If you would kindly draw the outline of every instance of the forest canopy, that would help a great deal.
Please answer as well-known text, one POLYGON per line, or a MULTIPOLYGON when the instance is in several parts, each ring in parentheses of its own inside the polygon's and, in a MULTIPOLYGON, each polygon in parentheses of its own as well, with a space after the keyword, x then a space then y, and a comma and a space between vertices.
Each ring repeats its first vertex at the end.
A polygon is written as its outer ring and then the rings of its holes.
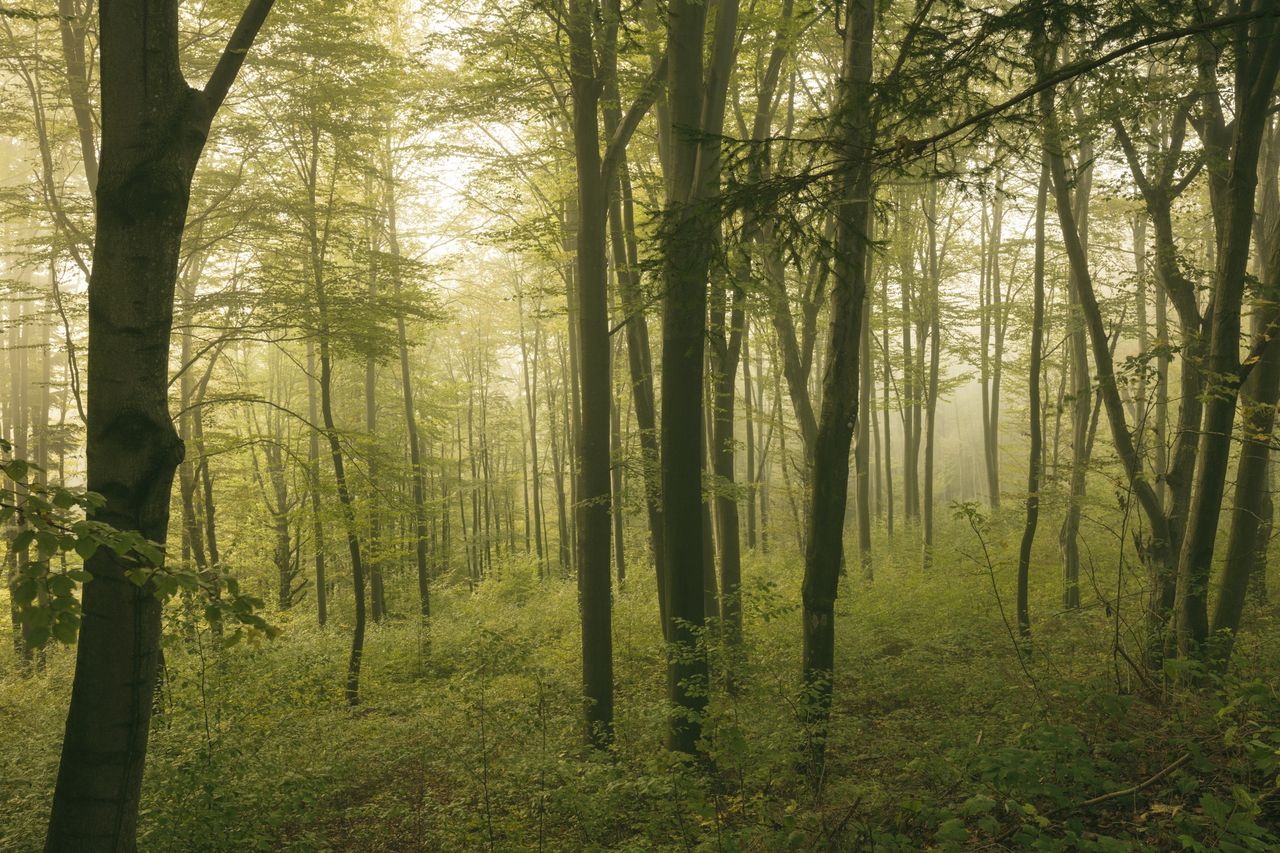
POLYGON ((1273 447, 1280 375, 1280 0, 638 0, 280 0, 63 0, 0 7, 0 552, 0 849, 20 851, 443 850, 1280 850, 1280 608, 1276 601, 1273 447))

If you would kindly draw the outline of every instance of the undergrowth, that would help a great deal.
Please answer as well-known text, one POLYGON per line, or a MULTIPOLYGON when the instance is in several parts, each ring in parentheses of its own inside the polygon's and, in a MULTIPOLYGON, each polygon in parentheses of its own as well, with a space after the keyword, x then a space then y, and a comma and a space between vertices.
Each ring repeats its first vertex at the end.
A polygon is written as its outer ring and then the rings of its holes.
MULTIPOLYGON (((800 567, 792 553, 754 554, 745 565, 746 648, 738 661, 713 648, 717 674, 734 666, 736 691, 718 676, 706 726, 712 766, 684 766, 664 751, 664 661, 651 578, 636 568, 615 604, 616 744, 607 756, 582 747, 576 588, 568 581, 538 582, 533 564, 519 560, 474 590, 441 584, 431 626, 394 618, 369 630, 361 706, 346 708, 340 692, 348 633, 340 623, 318 630, 307 611, 274 615, 282 634, 274 641, 219 650, 200 623, 173 613, 165 649, 167 678, 152 733, 142 806, 140 848, 148 851, 480 850, 1267 850, 1280 848, 1280 684, 1280 621, 1274 606, 1254 608, 1230 677, 1193 690, 1177 679, 1141 675, 1114 648, 1139 617, 1141 590, 1098 553, 1080 610, 1060 613, 1056 563, 1048 545, 1034 571, 1032 645, 1014 648, 988 570, 1008 605, 1012 592, 1012 560, 987 567, 965 525, 953 522, 926 571, 908 537, 881 547, 874 583, 845 578, 838 606, 836 699, 825 774, 816 781, 796 769, 804 737, 796 711, 800 567)), ((54 649, 34 677, 0 669, 0 850, 39 850, 48 813, 73 660, 72 651, 54 649)), ((1012 554, 1011 531, 993 530, 993 554, 1012 554)))

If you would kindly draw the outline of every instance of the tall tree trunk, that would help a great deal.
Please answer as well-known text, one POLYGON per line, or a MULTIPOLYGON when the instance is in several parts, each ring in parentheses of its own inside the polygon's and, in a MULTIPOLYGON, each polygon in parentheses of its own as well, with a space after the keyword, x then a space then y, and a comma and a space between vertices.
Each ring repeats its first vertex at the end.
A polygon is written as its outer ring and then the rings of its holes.
POLYGON ((673 0, 668 7, 669 60, 667 96, 670 107, 672 162, 672 190, 668 197, 663 252, 663 343, 661 449, 661 488, 664 528, 664 559, 667 575, 667 637, 671 645, 667 668, 668 696, 674 708, 669 721, 668 746, 675 751, 693 754, 701 734, 701 716, 707 700, 707 659, 698 646, 698 633, 705 620, 702 543, 704 532, 702 489, 703 451, 703 385, 707 308, 707 252, 714 236, 705 214, 697 210, 697 161, 700 147, 697 130, 702 124, 703 41, 707 6, 693 0, 673 0))
POLYGON ((328 443, 337 493, 342 511, 352 570, 355 619, 347 671, 345 694, 348 705, 359 705, 359 679, 364 649, 364 638, 366 623, 366 583, 354 505, 346 477, 343 454, 333 415, 332 396, 332 371, 330 347, 328 309, 322 273, 315 274, 315 296, 318 320, 321 413, 325 436, 328 443))
POLYGON ((1179 647, 1184 653, 1201 653, 1209 635, 1208 604, 1210 575, 1234 427, 1239 388, 1235 377, 1240 373, 1240 318, 1252 230, 1260 146, 1280 64, 1280 24, 1275 16, 1259 18, 1248 26, 1247 38, 1239 39, 1235 84, 1237 106, 1221 217, 1214 217, 1220 223, 1210 335, 1206 370, 1214 387, 1205 404, 1196 459, 1195 487, 1178 564, 1176 602, 1179 647))
POLYGON ((667 622, 665 554, 663 544, 663 520, 661 510, 657 410, 653 384, 652 361, 640 276, 631 182, 625 155, 621 155, 618 170, 618 192, 611 206, 610 223, 614 268, 624 317, 632 402, 635 413, 642 458, 642 469, 652 557, 654 562, 661 624, 665 634, 667 622))
POLYGON ((989 396, 988 428, 984 435, 987 445, 985 457, 987 466, 987 481, 992 509, 998 509, 1000 505, 1000 484, 999 445, 1001 380, 1003 372, 1004 341, 1007 322, 1007 316, 1004 308, 1001 280, 1001 253, 1004 213, 1002 173, 997 172, 996 191, 992 206, 990 266, 988 275, 990 322, 992 327, 993 351, 990 375, 989 396))
POLYGON ((1045 226, 1048 192, 1050 180, 1047 159, 1042 154, 1035 215, 1035 237, 1033 283, 1034 292, 1028 379, 1030 441, 1024 527, 1020 543, 1017 576, 1016 610, 1019 633, 1023 639, 1029 638, 1031 631, 1029 612, 1029 579, 1033 545, 1038 525, 1041 477, 1044 457, 1043 448, 1041 382, 1044 330, 1045 296, 1045 226))
MULTIPOLYGON (((722 610, 727 640, 731 646, 740 646, 742 637, 741 583, 741 552, 737 489, 735 473, 735 447, 734 434, 737 368, 740 363, 745 316, 744 312, 745 290, 735 282, 733 286, 726 333, 724 286, 720 285, 711 310, 710 346, 712 370, 712 430, 711 459, 715 482, 714 490, 720 562, 720 587, 722 610)), ((748 267, 738 271, 744 278, 750 276, 748 267)))
POLYGON ((809 740, 808 770, 820 779, 831 703, 835 644, 834 608, 843 552, 843 525, 848 484, 849 449, 858 412, 859 346, 866 284, 869 223, 872 205, 870 152, 875 133, 869 105, 875 4, 869 0, 851 0, 848 6, 840 98, 839 155, 844 167, 837 183, 842 212, 836 218, 829 354, 823 381, 823 400, 813 454, 813 477, 803 587, 803 713, 809 740))
POLYGON ((923 541, 923 562, 926 567, 931 566, 934 540, 934 489, 936 446, 937 440, 936 423, 940 376, 941 336, 941 308, 940 299, 941 260, 937 236, 937 181, 931 181, 926 196, 926 220, 928 275, 928 299, 926 303, 930 349, 925 405, 925 451, 922 505, 924 536, 923 541))
POLYGON ((882 366, 882 378, 883 448, 886 518, 886 530, 888 535, 892 538, 894 530, 894 489, 892 467, 892 448, 890 394, 892 382, 892 361, 889 354, 890 338, 888 279, 885 278, 881 293, 881 315, 883 322, 881 346, 882 366))
MULTIPOLYGON (((1090 452, 1091 390, 1092 380, 1088 359, 1088 346, 1085 322, 1081 316, 1078 275, 1073 269, 1069 275, 1070 328, 1068 336, 1071 367, 1072 407, 1072 457, 1068 507, 1059 534, 1063 579, 1063 607, 1069 610, 1080 607, 1079 581, 1080 567, 1079 532, 1085 498, 1090 452)), ((1087 145, 1079 157, 1083 165, 1075 177, 1073 204, 1074 217, 1083 251, 1088 254, 1088 206, 1092 184, 1092 151, 1087 145)))
MULTIPOLYGON (((907 220, 906 211, 908 206, 904 197, 899 215, 900 259, 900 313, 902 356, 902 376, 899 412, 903 434, 902 460, 903 470, 903 518, 908 524, 919 517, 919 488, 918 468, 919 438, 916 432, 913 411, 918 402, 917 379, 913 349, 913 312, 912 285, 916 277, 914 266, 914 225, 907 220)), ((924 342, 917 342, 922 348, 924 342)))
POLYGON ((743 327, 742 344, 743 387, 743 417, 745 430, 746 472, 745 493, 747 497, 746 510, 746 529, 747 549, 754 550, 757 544, 756 504, 757 500, 756 479, 755 414, 751 375, 749 339, 750 322, 748 318, 743 327))
POLYGON ((1048 162, 1057 213, 1072 276, 1077 285, 1081 313, 1092 351, 1098 383, 1098 395, 1106 409, 1114 443, 1132 493, 1148 521, 1152 534, 1145 556, 1157 578, 1167 571, 1176 559, 1171 549, 1172 538, 1170 521, 1143 469, 1143 460, 1139 456, 1127 423, 1124 405, 1118 390, 1110 346, 1094 290, 1085 248, 1076 224, 1055 107, 1053 90, 1049 89, 1039 95, 1039 110, 1044 136, 1045 155, 1048 162))
MULTIPOLYGON (((163 544, 167 533, 171 484, 184 450, 167 410, 169 351, 179 251, 194 171, 212 122, 273 2, 251 1, 203 92, 188 87, 180 72, 178 7, 165 0, 124 0, 99 6, 103 130, 93 264, 89 285, 89 407, 86 428, 87 486, 107 498, 93 518, 163 544)), ((103 547, 85 563, 93 578, 83 588, 82 606, 84 615, 61 758, 46 841, 47 851, 130 851, 135 849, 138 806, 159 648, 160 604, 150 584, 138 586, 124 575, 133 560, 103 547)))
MULTIPOLYGON (((609 142, 600 165, 601 181, 610 194, 607 221, 615 278, 623 311, 632 397, 640 433, 646 504, 655 571, 661 626, 666 631, 666 589, 658 459, 658 436, 652 374, 652 363, 641 283, 631 182, 625 149, 637 125, 661 91, 661 76, 668 66, 665 56, 656 62, 652 76, 642 89, 626 114, 622 114, 618 86, 616 40, 621 11, 617 0, 610 0, 610 25, 604 30, 603 83, 603 123, 609 142)), ((623 565, 621 507, 616 507, 618 567, 623 565)))
MULTIPOLYGON (((570 317, 571 358, 577 366, 574 376, 581 395, 575 445, 578 470, 576 502, 579 600, 587 740, 601 748, 612 739, 613 697, 610 536, 611 532, 610 409, 612 403, 607 276, 606 228, 608 213, 608 185, 603 178, 600 148, 599 107, 602 86, 596 72, 596 52, 593 42, 594 11, 588 0, 569 0, 567 26, 570 45, 570 73, 573 96, 573 141, 577 178, 577 205, 575 301, 570 317)), ((606 34, 602 50, 611 50, 606 34)))
POLYGON ((615 395, 611 408, 610 435, 611 463, 611 498, 614 570, 619 589, 626 583, 626 559, 623 534, 625 521, 623 492, 624 488, 623 472, 624 453, 622 441, 622 426, 620 414, 621 402, 615 395))
MULTIPOLYGON (((530 500, 532 505, 533 537, 540 578, 545 571, 544 530, 541 497, 541 470, 539 462, 537 434, 537 379, 536 364, 531 372, 524 323, 524 310, 523 295, 518 295, 519 326, 523 385, 528 433, 531 489, 530 500)), ((533 355, 537 359, 536 348, 533 355)))
MULTIPOLYGON (((1222 580, 1213 620, 1213 634, 1222 639, 1217 647, 1211 650, 1215 663, 1222 669, 1228 662, 1253 575, 1264 570, 1272 511, 1270 487, 1271 445, 1277 403, 1280 398, 1280 346, 1266 344, 1241 391, 1244 401, 1242 447, 1237 468, 1236 491, 1222 580)), ((1280 172, 1280 126, 1273 122, 1261 171, 1261 214, 1255 228, 1261 268, 1259 295, 1253 307, 1252 336, 1260 344, 1275 337, 1280 320, 1280 203, 1277 179, 1280 172)))
MULTIPOLYGON (((568 523, 564 481, 565 477, 560 438, 557 432, 557 417, 560 408, 557 402, 557 391, 552 379, 550 358, 544 366, 544 379, 546 387, 549 412, 549 437, 552 459, 552 470, 555 488, 557 511, 557 529, 558 533, 557 548, 561 576, 568 577, 572 569, 571 544, 568 523)), ((562 397, 567 392, 562 384, 559 390, 562 397)), ((563 346, 559 351, 563 356, 563 346)))
POLYGON ((327 623, 328 584, 326 575, 325 524, 322 516, 319 411, 314 342, 309 338, 306 345, 306 360, 309 434, 308 455, 308 474, 310 483, 313 562, 315 579, 318 624, 322 629, 327 623))
MULTIPOLYGON (((872 581, 874 576, 872 553, 871 495, 869 469, 872 432, 870 426, 876 419, 871 406, 872 395, 871 324, 871 287, 865 288, 862 324, 860 334, 860 379, 855 448, 856 503, 859 551, 862 579, 867 582, 872 581)), ((931 512, 926 515, 926 532, 931 532, 931 512)), ((873 220, 869 220, 867 239, 872 239, 873 220)))
MULTIPOLYGON (((430 618, 430 571, 428 555, 428 514, 425 490, 425 472, 422 460, 406 326, 403 312, 397 312, 396 328, 407 441, 409 453, 414 521, 414 551, 419 600, 419 614, 425 619, 430 618)), ((402 295, 401 254, 398 233, 396 190, 393 165, 389 138, 384 161, 384 199, 388 245, 391 257, 391 274, 394 296, 398 301, 402 295)))
MULTIPOLYGON (((380 623, 385 615, 385 602, 382 570, 383 556, 381 504, 384 499, 379 493, 381 487, 377 440, 378 419, 377 414, 377 362, 374 352, 366 353, 364 379, 365 427, 368 457, 366 464, 370 491, 368 507, 368 564, 370 579, 370 599, 373 622, 380 623)), ((368 297, 371 315, 376 316, 377 288, 376 266, 371 257, 368 297)), ((378 249, 374 228, 370 227, 369 240, 370 256, 378 249)))

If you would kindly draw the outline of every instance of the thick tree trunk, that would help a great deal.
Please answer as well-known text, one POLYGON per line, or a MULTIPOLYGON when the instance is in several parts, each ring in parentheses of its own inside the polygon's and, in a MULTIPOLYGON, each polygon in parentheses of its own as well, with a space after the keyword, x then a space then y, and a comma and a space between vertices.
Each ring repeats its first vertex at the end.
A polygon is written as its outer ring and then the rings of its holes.
POLYGON ((735 446, 734 437, 736 376, 741 354, 743 329, 745 322, 744 308, 745 291, 736 285, 733 289, 726 336, 723 292, 717 295, 711 314, 711 353, 713 398, 711 459, 715 482, 716 517, 720 560, 720 594, 727 641, 734 646, 740 645, 742 637, 741 582, 741 552, 737 490, 735 474, 735 446))
MULTIPOLYGON (((168 364, 178 258, 194 171, 214 116, 271 6, 271 0, 253 0, 204 91, 191 89, 180 74, 178 6, 165 0, 122 0, 100 6, 99 34, 101 63, 103 135, 92 275, 89 284, 89 399, 86 446, 88 488, 106 497, 93 518, 163 544, 167 531, 172 481, 184 448, 168 414, 168 364)), ((82 597, 83 619, 61 758, 46 843, 47 851, 130 851, 136 848, 137 815, 159 649, 160 603, 150 585, 137 586, 124 573, 136 561, 103 548, 85 562, 94 579, 85 584, 82 597)))
MULTIPOLYGON (((603 178, 599 128, 600 80, 596 77, 591 8, 587 0, 570 0, 567 19, 573 99, 573 140, 577 175, 576 300, 570 321, 576 320, 576 380, 581 396, 575 451, 578 463, 577 514, 578 580, 587 737, 592 744, 603 747, 612 739, 613 699, 610 537, 611 533, 610 408, 612 403, 607 281, 606 227, 608 212, 608 187, 603 178)), ((571 351, 575 331, 571 326, 571 351)))
POLYGON ((669 59, 668 96, 672 134, 671 194, 668 200, 663 249, 663 367, 662 371, 661 478, 664 525, 664 559, 667 575, 668 696, 673 707, 668 729, 668 747, 692 755, 701 735, 701 717, 707 701, 707 660, 698 638, 705 619, 702 542, 704 521, 702 493, 704 410, 703 401, 704 347, 706 337, 708 252, 714 236, 705 214, 697 209, 697 162, 700 145, 695 131, 702 123, 703 42, 707 5, 691 0, 674 0, 668 5, 669 59))

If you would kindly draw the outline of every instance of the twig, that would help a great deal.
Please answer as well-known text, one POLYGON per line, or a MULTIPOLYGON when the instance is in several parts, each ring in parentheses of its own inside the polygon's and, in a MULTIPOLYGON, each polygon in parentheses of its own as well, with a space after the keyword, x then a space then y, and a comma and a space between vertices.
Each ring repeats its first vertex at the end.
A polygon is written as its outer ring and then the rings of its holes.
POLYGON ((1100 795, 1058 812, 1073 812, 1112 800, 1135 794, 1152 785, 1173 772, 1189 761, 1192 753, 1187 752, 1173 762, 1144 781, 1124 789, 1100 795))

